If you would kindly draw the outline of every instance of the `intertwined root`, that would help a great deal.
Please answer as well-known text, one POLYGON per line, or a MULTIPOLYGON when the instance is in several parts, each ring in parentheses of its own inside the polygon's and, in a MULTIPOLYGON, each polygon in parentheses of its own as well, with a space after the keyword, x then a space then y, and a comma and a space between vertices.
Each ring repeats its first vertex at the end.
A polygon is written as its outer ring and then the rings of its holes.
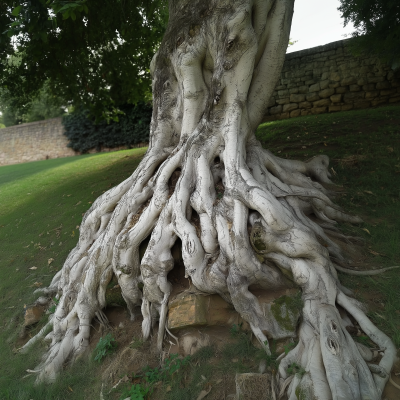
POLYGON ((287 286, 287 279, 280 271, 288 271, 296 285, 302 288, 304 305, 302 323, 299 329, 299 344, 280 363, 282 384, 287 377, 287 366, 294 362, 303 367, 306 374, 296 376, 287 387, 290 399, 299 389, 326 399, 339 397, 332 394, 332 387, 346 399, 379 398, 394 359, 394 349, 390 340, 373 326, 356 303, 341 291, 330 256, 344 261, 340 248, 328 235, 334 228, 334 220, 359 222, 359 218, 347 215, 329 200, 328 193, 321 184, 330 183, 327 171, 328 158, 320 155, 305 163, 280 159, 258 146, 251 146, 247 152, 248 168, 237 172, 235 189, 227 191, 223 156, 215 152, 218 146, 202 146, 198 148, 193 144, 191 150, 177 152, 164 160, 164 154, 155 162, 150 150, 133 176, 98 199, 85 216, 78 245, 70 254, 63 268, 55 277, 46 292, 60 295, 60 301, 53 319, 53 331, 45 338, 51 342, 49 352, 37 370, 39 380, 52 381, 64 365, 84 352, 88 344, 91 320, 96 316, 103 323, 107 323, 101 311, 105 304, 105 289, 115 273, 133 320, 140 305, 143 318, 143 335, 146 340, 158 322, 158 347, 162 349, 169 297, 172 287, 166 276, 174 265, 171 249, 178 237, 181 241, 186 273, 198 289, 208 293, 218 293, 230 302, 249 324, 265 350, 269 352, 267 337, 270 328, 257 299, 247 288, 255 283, 267 290, 287 286), (364 360, 369 357, 368 350, 360 349, 346 331, 346 325, 335 305, 340 304, 385 353, 379 365, 371 368, 364 360), (139 261, 139 244, 150 235, 150 241, 143 258, 139 261), (149 164, 154 166, 155 173, 149 172, 149 164), (177 183, 170 179, 179 175, 177 183), (324 365, 329 365, 329 371, 325 371, 324 365), (216 187, 225 192, 217 193, 216 187), (200 226, 192 224, 195 219, 200 226))
MULTIPOLYGON (((173 290, 167 274, 175 267, 171 249, 178 237, 182 243, 182 254, 186 275, 197 289, 206 293, 217 293, 232 304, 249 325, 265 351, 270 354, 267 335, 282 337, 283 333, 272 329, 257 299, 248 288, 255 284, 266 291, 294 285, 301 288, 303 302, 302 321, 298 331, 299 344, 281 360, 279 374, 282 382, 277 391, 287 392, 290 400, 306 396, 321 399, 379 399, 395 357, 393 343, 369 321, 356 301, 347 296, 351 292, 340 285, 334 265, 346 266, 346 259, 337 240, 356 240, 342 235, 335 226, 337 221, 360 223, 359 218, 347 214, 330 200, 328 157, 318 156, 305 163, 278 158, 261 147, 254 135, 279 77, 289 36, 294 0, 172 0, 170 10, 170 20, 164 40, 152 63, 154 98, 149 150, 132 176, 97 199, 86 214, 81 224, 79 242, 45 292, 58 295, 60 300, 52 321, 54 329, 46 337, 51 346, 37 370, 39 381, 52 381, 66 364, 73 361, 87 350, 92 319, 96 317, 102 324, 107 324, 104 314, 106 286, 115 274, 133 320, 139 311, 143 317, 143 335, 145 339, 158 328, 157 346, 162 349, 170 294, 173 290), (370 364, 372 357, 368 350, 355 344, 345 329, 350 322, 346 311, 381 349, 383 355, 378 364, 370 364), (287 366, 295 362, 304 373, 288 378, 287 366), (139 246, 148 239, 149 243, 143 257, 139 259, 139 246), (344 311, 340 315, 337 305, 344 311)), ((25 349, 35 342, 35 338, 26 344, 25 349)))

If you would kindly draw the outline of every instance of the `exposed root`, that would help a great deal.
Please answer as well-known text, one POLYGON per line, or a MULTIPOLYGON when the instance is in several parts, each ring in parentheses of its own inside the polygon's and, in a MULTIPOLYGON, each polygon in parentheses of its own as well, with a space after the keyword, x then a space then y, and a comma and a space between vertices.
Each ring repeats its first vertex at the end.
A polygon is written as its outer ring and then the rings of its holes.
POLYGON ((400 266, 395 266, 379 269, 373 270, 359 271, 341 267, 335 264, 333 264, 336 270, 345 273, 349 275, 364 276, 368 276, 377 275, 393 269, 400 268, 400 266))
MULTIPOLYGON (((149 150, 132 176, 97 199, 84 217, 77 246, 70 253, 62 269, 44 292, 60 297, 53 321, 53 331, 45 338, 52 343, 38 370, 38 381, 53 381, 61 370, 88 350, 91 320, 95 317, 104 325, 108 323, 101 310, 105 307, 105 290, 115 274, 133 320, 139 311, 143 315, 142 335, 146 339, 157 329, 157 347, 162 350, 167 322, 168 303, 173 287, 167 276, 174 266, 171 250, 178 237, 182 243, 182 255, 186 274, 196 289, 205 293, 216 293, 232 304, 249 325, 263 348, 270 355, 267 335, 276 338, 288 337, 287 331, 272 324, 266 317, 265 311, 248 287, 255 285, 267 291, 296 286, 302 289, 303 306, 298 345, 281 360, 278 377, 281 382, 279 397, 286 393, 290 400, 303 393, 305 398, 336 399, 379 399, 394 361, 395 350, 391 341, 368 320, 356 301, 348 297, 352 293, 341 286, 335 269, 343 270, 332 262, 346 264, 347 258, 341 247, 330 238, 337 237, 345 241, 357 240, 341 234, 334 225, 338 222, 360 223, 360 218, 348 214, 331 201, 328 156, 317 156, 306 162, 282 159, 263 149, 254 136, 254 130, 260 121, 281 69, 288 40, 293 0, 270 1, 266 0, 229 0, 183 2, 178 0, 171 2, 169 27, 161 47, 152 64, 154 103, 149 150), (335 304, 341 305, 381 349, 383 356, 378 365, 372 364, 369 352, 354 343, 335 304), (287 367, 295 362, 303 372, 290 378, 287 367), (149 239, 148 246, 140 261, 139 245, 149 239)), ((381 273, 391 268, 372 271, 357 271, 357 275, 381 273)), ((278 397, 278 384, 274 385, 278 397)))

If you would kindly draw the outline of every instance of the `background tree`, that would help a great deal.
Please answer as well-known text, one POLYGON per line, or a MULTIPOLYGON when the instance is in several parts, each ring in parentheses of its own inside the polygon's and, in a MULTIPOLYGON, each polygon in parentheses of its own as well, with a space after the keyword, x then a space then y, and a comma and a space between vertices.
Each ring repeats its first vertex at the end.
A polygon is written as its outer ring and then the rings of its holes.
POLYGON ((114 1, 108 0, 55 1, 37 0, 19 2, 6 0, 1 3, 0 29, 2 33, 7 29, 7 34, 0 37, 0 87, 6 88, 13 95, 15 108, 23 108, 41 89, 47 81, 50 91, 74 106, 82 106, 98 118, 106 118, 115 117, 118 107, 123 104, 135 103, 150 97, 150 77, 148 68, 153 54, 160 41, 165 28, 167 16, 166 4, 163 0, 153 1, 114 1), (18 57, 19 63, 9 63, 12 57, 18 57))
POLYGON ((365 50, 376 54, 384 60, 392 64, 394 68, 400 67, 400 3, 396 0, 340 0, 341 6, 338 8, 341 13, 346 25, 351 22, 357 30, 352 35, 358 39, 354 44, 355 48, 362 51, 365 50))
MULTIPOLYGON (((157 332, 157 345, 160 352, 163 346, 169 299, 172 289, 167 274, 175 267, 170 248, 180 240, 186 276, 197 289, 206 293, 217 293, 232 304, 249 325, 262 347, 270 355, 268 336, 276 339, 288 335, 284 327, 273 323, 273 317, 267 317, 250 288, 254 284, 266 291, 298 287, 302 292, 302 317, 298 332, 298 344, 281 358, 277 375, 273 376, 275 396, 287 392, 288 398, 351 399, 380 399, 396 356, 396 350, 390 339, 375 327, 365 314, 361 305, 339 281, 336 270, 346 271, 348 258, 339 243, 357 240, 339 233, 335 221, 360 223, 359 217, 349 215, 332 202, 333 186, 329 178, 328 158, 320 155, 306 162, 283 159, 262 148, 254 134, 266 111, 269 99, 279 79, 288 43, 294 0, 171 0, 169 4, 169 23, 160 47, 151 62, 153 106, 149 148, 135 172, 122 183, 101 195, 86 213, 80 226, 79 241, 44 293, 59 296, 57 308, 49 324, 53 330, 46 336, 51 344, 41 364, 35 370, 39 381, 53 381, 68 361, 72 362, 89 348, 91 320, 96 317, 104 324, 105 291, 113 275, 117 278, 132 319, 140 311, 143 317, 142 331, 145 340, 153 330, 157 332), (349 314, 380 349, 382 356, 375 364, 370 349, 354 341, 347 330, 349 314), (288 367, 294 364, 305 373, 290 375, 288 367), (139 258, 139 246, 149 240, 143 259, 139 258)), ((27 349, 49 330, 45 327, 22 348, 27 349)))
POLYGON ((9 91, 5 89, 0 89, 0 111, 2 112, 3 122, 6 127, 22 123, 26 123, 63 116, 66 112, 67 106, 67 102, 61 98, 51 93, 50 91, 48 82, 45 82, 42 88, 38 92, 33 99, 23 106, 19 105, 18 99, 15 99, 9 91))

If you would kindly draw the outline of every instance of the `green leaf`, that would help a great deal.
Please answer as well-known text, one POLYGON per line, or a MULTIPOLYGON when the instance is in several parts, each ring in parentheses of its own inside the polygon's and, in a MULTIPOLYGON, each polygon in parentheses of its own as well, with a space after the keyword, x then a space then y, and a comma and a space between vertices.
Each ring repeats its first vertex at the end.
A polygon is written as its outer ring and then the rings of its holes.
POLYGON ((15 7, 12 12, 13 17, 14 16, 18 16, 21 10, 22 6, 21 5, 16 7, 15 7))

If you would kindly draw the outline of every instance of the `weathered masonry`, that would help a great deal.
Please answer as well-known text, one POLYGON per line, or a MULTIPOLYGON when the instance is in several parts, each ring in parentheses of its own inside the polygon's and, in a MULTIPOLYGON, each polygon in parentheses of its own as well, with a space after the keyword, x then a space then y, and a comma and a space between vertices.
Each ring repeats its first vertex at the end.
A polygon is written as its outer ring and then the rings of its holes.
POLYGON ((6 128, 0 130, 0 165, 14 164, 18 163, 55 158, 71 156, 79 154, 67 147, 68 139, 63 133, 64 129, 60 117, 36 122, 17 125, 6 128))
POLYGON ((380 62, 376 57, 367 56, 354 57, 348 49, 348 39, 321 46, 287 54, 281 76, 272 98, 265 120, 268 121, 306 115, 366 108, 392 103, 400 103, 400 77, 387 65, 380 62))

